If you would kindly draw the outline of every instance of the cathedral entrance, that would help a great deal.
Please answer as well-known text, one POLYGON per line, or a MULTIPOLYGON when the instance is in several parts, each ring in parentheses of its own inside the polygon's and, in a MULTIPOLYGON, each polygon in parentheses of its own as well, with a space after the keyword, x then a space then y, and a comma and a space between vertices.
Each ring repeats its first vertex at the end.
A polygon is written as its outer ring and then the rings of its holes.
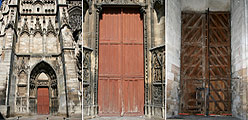
POLYGON ((58 104, 59 106, 58 99, 57 81, 57 77, 55 72, 53 68, 47 63, 43 61, 39 63, 38 63, 33 69, 31 73, 30 80, 30 85, 29 96, 30 94, 29 101, 29 106, 31 113, 44 114, 56 114, 58 110, 58 104))
POLYGON ((48 88, 38 88, 37 97, 37 113, 40 114, 49 114, 49 92, 48 88))
POLYGON ((119 8, 121 7, 105 8, 104 6, 102 14, 100 18, 99 33, 99 63, 98 94, 99 116, 135 116, 144 114, 143 110, 144 106, 144 64, 143 41, 143 21, 139 11, 139 9, 131 8, 119 8))

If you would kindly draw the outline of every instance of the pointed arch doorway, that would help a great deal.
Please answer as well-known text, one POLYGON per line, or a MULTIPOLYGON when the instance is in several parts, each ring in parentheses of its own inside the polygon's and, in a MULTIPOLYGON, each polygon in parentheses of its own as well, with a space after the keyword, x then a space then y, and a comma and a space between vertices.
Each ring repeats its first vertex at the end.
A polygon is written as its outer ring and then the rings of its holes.
POLYGON ((47 63, 43 61, 39 63, 33 68, 33 69, 30 75, 30 79, 29 88, 30 86, 29 92, 30 96, 29 100, 30 110, 32 113, 41 114, 52 114, 57 113, 58 109, 58 100, 57 81, 57 77, 55 72, 53 68, 47 63))

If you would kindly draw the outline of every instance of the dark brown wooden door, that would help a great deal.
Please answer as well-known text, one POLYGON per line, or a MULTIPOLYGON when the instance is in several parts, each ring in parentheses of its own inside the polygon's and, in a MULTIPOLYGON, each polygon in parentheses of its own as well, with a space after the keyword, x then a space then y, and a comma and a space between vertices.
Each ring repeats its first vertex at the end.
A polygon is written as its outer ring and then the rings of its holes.
POLYGON ((191 113, 195 114, 200 113, 204 113, 205 103, 205 85, 204 85, 206 78, 207 80, 207 76, 206 69, 207 71, 207 66, 204 61, 207 59, 205 54, 206 54, 207 47, 206 42, 207 44, 205 37, 207 34, 205 30, 206 22, 206 18, 205 14, 189 13, 183 13, 182 16, 182 30, 181 53, 181 76, 180 74, 181 82, 181 98, 180 102, 181 112, 185 113, 191 113))
POLYGON ((126 9, 122 8, 103 8, 102 18, 100 19, 99 50, 99 80, 98 93, 99 115, 102 116, 120 116, 141 115, 143 114, 144 100, 144 77, 143 36, 143 23, 139 13, 138 9, 134 9, 130 8, 126 9))
POLYGON ((230 54, 231 54, 230 39, 230 20, 229 13, 225 12, 209 12, 208 14, 194 13, 182 13, 182 33, 181 56, 181 98, 180 102, 181 112, 185 113, 196 114, 215 114, 222 115, 231 113, 231 66, 230 68, 231 63, 230 54))
POLYGON ((209 88, 209 94, 208 99, 209 105, 208 110, 209 108, 209 114, 230 114, 231 112, 231 98, 232 100, 231 93, 231 55, 230 24, 230 17, 229 13, 209 13, 209 19, 208 17, 209 23, 209 53, 208 51, 209 57, 209 82, 208 80, 209 88))
POLYGON ((38 88, 37 97, 37 113, 40 114, 49 114, 49 93, 48 88, 38 88))

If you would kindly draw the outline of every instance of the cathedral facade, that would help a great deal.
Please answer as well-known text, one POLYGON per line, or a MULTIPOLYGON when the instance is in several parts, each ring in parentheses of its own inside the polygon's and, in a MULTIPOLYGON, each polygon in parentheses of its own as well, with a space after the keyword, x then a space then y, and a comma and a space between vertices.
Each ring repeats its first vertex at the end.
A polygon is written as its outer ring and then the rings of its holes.
POLYGON ((3 0, 0 12, 0 69, 0 113, 5 116, 28 115, 44 114, 57 115, 65 115, 69 116, 73 114, 82 114, 82 90, 82 81, 81 76, 82 70, 82 52, 81 47, 82 37, 82 12, 81 0, 76 1, 64 0, 3 0))

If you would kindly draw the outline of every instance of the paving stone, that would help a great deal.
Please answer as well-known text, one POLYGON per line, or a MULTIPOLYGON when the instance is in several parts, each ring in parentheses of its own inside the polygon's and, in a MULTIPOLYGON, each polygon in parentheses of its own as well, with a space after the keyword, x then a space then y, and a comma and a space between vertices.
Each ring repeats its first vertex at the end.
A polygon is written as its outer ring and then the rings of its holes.
POLYGON ((239 119, 234 117, 228 116, 175 116, 173 117, 167 118, 167 120, 241 120, 239 119))
POLYGON ((87 120, 163 120, 165 119, 157 118, 148 118, 144 116, 140 116, 136 117, 99 117, 88 119, 84 119, 87 120))
POLYGON ((68 118, 67 118, 63 116, 57 116, 43 115, 37 115, 35 116, 20 116, 8 118, 5 120, 82 120, 82 116, 80 115, 74 115, 68 118))

